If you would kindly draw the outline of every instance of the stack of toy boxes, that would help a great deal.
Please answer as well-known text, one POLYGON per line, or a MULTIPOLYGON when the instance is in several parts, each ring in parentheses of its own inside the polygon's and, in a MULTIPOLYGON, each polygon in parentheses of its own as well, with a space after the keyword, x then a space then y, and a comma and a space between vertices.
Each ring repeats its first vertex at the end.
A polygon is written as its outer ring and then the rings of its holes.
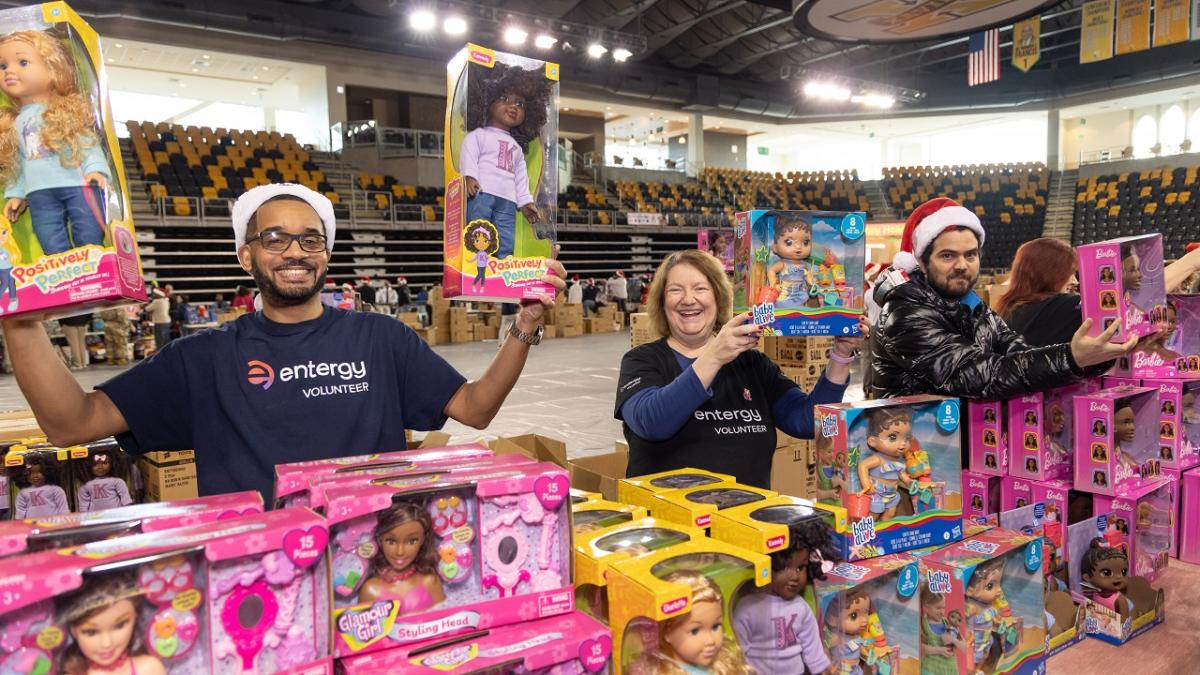
POLYGON ((649 510, 654 515, 654 507, 662 502, 656 502, 656 497, 683 489, 705 486, 713 487, 719 484, 725 485, 735 483, 735 478, 730 475, 711 472, 697 469, 687 468, 622 479, 617 484, 617 501, 621 503, 640 506, 649 510))
POLYGON ((51 517, 72 512, 89 513, 134 504, 137 491, 134 486, 135 467, 127 456, 112 439, 66 448, 53 447, 43 439, 31 439, 27 443, 10 445, 4 457, 4 463, 8 493, 5 500, 11 507, 7 515, 17 520, 51 517))
POLYGON ((1005 406, 1000 400, 968 401, 966 407, 966 421, 964 437, 968 447, 967 461, 969 465, 963 470, 962 479, 964 497, 963 510, 965 516, 979 518, 1000 512, 1001 480, 1005 476, 1008 461, 1005 406))

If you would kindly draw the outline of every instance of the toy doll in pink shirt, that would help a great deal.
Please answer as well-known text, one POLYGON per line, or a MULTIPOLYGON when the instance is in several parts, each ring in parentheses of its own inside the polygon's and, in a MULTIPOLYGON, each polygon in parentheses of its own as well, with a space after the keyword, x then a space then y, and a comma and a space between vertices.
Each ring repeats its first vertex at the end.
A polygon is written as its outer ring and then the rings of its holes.
POLYGON ((94 452, 85 460, 88 465, 90 478, 77 490, 77 511, 82 512, 96 511, 130 505, 133 501, 125 481, 120 477, 111 475, 114 467, 114 454, 106 452, 94 452))
POLYGON ((466 222, 482 220, 493 223, 499 235, 498 249, 494 252, 495 258, 502 259, 514 255, 516 216, 518 206, 530 225, 539 223, 541 216, 532 196, 525 156, 532 142, 540 142, 540 133, 548 118, 548 108, 552 85, 541 71, 529 70, 496 62, 491 69, 472 64, 469 71, 467 126, 468 132, 461 145, 461 167, 467 199, 466 222))
POLYGON ((497 252, 499 245, 497 228, 487 220, 478 219, 469 221, 465 230, 464 237, 470 249, 475 251, 474 260, 477 272, 472 284, 472 289, 484 290, 489 257, 497 252))

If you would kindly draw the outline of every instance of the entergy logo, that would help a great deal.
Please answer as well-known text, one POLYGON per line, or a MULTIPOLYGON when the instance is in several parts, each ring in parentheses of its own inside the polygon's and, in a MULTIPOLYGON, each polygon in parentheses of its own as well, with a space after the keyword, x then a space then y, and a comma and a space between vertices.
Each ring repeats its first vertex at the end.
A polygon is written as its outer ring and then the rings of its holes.
POLYGON ((931 593, 946 595, 952 590, 950 575, 948 571, 934 570, 929 570, 928 575, 928 586, 931 593))
POLYGON ((273 384, 275 380, 275 370, 267 363, 260 360, 249 360, 247 363, 248 368, 247 379, 248 383, 254 386, 261 386, 263 390, 268 390, 273 384))

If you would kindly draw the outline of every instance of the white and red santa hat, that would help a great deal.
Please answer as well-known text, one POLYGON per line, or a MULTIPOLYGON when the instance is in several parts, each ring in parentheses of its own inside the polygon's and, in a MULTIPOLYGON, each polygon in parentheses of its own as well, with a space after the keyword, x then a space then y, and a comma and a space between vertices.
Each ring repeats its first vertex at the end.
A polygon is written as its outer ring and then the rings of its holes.
POLYGON ((977 215, 948 197, 938 197, 927 201, 916 208, 906 220, 901 242, 901 251, 896 254, 893 260, 893 268, 910 272, 918 269, 918 260, 937 237, 947 230, 956 227, 964 227, 975 233, 982 249, 985 237, 985 231, 977 215))
POLYGON ((263 204, 272 198, 285 194, 297 197, 309 204, 321 219, 325 233, 327 250, 332 251, 336 232, 336 222, 332 203, 326 196, 310 189, 303 185, 288 183, 281 183, 256 186, 243 193, 234 204, 232 211, 232 219, 235 238, 235 250, 239 250, 245 243, 248 221, 263 204))

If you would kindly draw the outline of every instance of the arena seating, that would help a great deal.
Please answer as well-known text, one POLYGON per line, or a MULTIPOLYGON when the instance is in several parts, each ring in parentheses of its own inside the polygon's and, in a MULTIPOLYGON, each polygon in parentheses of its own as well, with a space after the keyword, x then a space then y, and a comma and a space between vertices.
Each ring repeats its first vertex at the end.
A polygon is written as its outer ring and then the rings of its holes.
POLYGON ((1104 175, 1078 179, 1076 188, 1074 224, 1072 243, 1077 245, 1121 237, 1158 232, 1163 234, 1164 254, 1168 259, 1181 257, 1185 252, 1185 246, 1196 239, 1194 224, 1197 213, 1196 203, 1200 195, 1199 166, 1188 166, 1104 175))
POLYGON ((1050 173, 1042 163, 901 167, 884 169, 884 186, 889 202, 905 219, 916 206, 929 199, 940 196, 950 196, 978 215, 988 234, 981 266, 987 268, 1010 266, 1016 249, 1021 243, 1041 236, 1044 226, 1050 173))

